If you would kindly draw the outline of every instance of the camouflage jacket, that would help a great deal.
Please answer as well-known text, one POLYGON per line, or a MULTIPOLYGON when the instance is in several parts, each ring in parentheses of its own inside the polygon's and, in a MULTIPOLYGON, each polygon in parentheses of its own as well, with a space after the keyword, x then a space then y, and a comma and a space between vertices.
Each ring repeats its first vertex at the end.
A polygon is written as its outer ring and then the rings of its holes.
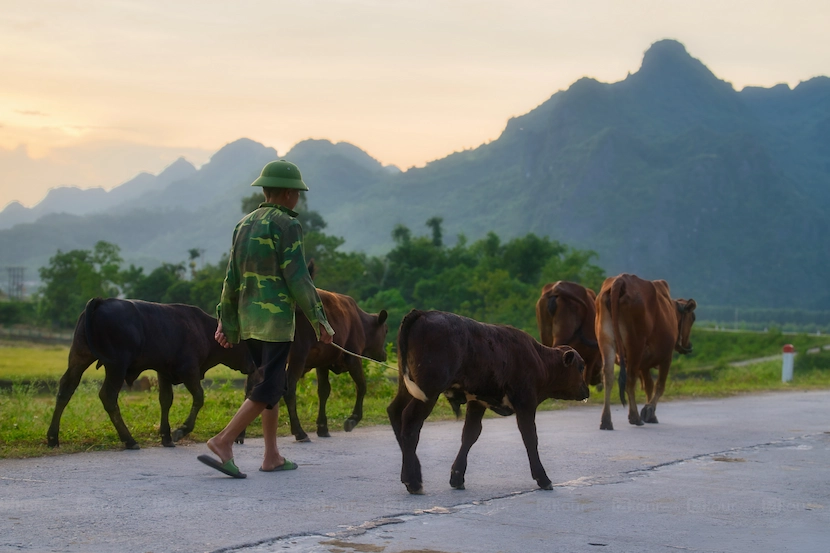
POLYGON ((243 218, 234 230, 232 247, 217 314, 229 343, 234 343, 250 338, 271 342, 285 342, 293 340, 295 329, 295 305, 299 306, 311 323, 319 338, 321 324, 332 336, 334 332, 328 322, 319 296, 309 274, 304 256, 302 229, 294 211, 271 203, 262 203, 258 208, 243 218))

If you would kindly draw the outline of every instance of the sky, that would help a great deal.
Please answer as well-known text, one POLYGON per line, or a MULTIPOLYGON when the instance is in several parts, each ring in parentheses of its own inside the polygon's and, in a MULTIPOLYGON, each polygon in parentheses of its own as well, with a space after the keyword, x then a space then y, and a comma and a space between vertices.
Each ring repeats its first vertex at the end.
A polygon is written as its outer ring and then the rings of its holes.
POLYGON ((144 170, 156 174, 182 155, 198 167, 224 145, 244 136, 275 148, 281 156, 300 140, 312 138, 351 142, 382 162, 406 169, 497 139, 509 118, 522 115, 584 76, 613 83, 638 70, 643 54, 653 42, 670 37, 683 43, 688 52, 736 88, 798 83, 830 72, 830 3, 825 0, 579 0, 295 0, 25 0, 0 0, 0 209, 14 199, 29 207, 40 201, 51 187, 66 186, 113 188, 144 170))

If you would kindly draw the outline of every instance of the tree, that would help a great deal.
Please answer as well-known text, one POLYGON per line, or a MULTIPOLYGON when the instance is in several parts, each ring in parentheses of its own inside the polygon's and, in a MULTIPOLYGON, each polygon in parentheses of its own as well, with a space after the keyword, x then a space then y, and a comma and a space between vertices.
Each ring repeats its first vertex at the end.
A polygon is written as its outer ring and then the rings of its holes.
POLYGON ((38 270, 43 283, 38 300, 38 314, 41 319, 53 325, 64 327, 72 326, 88 300, 94 297, 114 297, 119 295, 120 269, 121 259, 119 246, 100 240, 92 250, 74 250, 64 253, 59 250, 49 261, 49 265, 38 270))
POLYGON ((439 217, 433 217, 427 220, 426 225, 432 229, 432 241, 433 245, 439 248, 443 246, 442 237, 442 230, 441 226, 443 222, 443 218, 439 217))
POLYGON ((184 263, 175 264, 167 263, 162 263, 162 265, 154 270, 148 275, 134 286, 132 298, 156 302, 163 302, 168 289, 178 282, 183 280, 185 269, 184 263))

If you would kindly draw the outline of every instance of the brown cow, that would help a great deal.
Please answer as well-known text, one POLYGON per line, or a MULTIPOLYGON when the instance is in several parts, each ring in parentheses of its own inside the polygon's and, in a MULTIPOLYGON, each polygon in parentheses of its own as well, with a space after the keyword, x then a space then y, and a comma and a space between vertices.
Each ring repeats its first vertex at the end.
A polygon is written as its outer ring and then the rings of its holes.
POLYGON ((398 391, 387 412, 403 455, 401 480, 411 494, 423 494, 421 467, 416 452, 421 428, 442 392, 446 395, 456 412, 460 412, 460 404, 467 403, 466 417, 462 434, 462 444, 451 470, 450 486, 463 490, 468 452, 481 433, 483 414, 488 407, 503 417, 515 413, 530 463, 532 477, 542 489, 552 489, 552 484, 540 462, 535 421, 536 407, 547 398, 582 400, 589 398, 589 390, 582 377, 584 363, 576 351, 568 347, 549 348, 538 343, 528 334, 513 327, 487 324, 446 312, 413 310, 402 320, 398 340, 398 358, 399 372, 398 391))
MULTIPOLYGON (((314 367, 317 373, 318 399, 317 436, 330 437, 327 421, 326 404, 331 391, 329 371, 339 375, 347 371, 355 383, 356 397, 353 413, 344 422, 344 430, 350 433, 362 418, 364 399, 367 387, 361 360, 334 347, 318 341, 311 325, 299 308, 295 314, 296 326, 295 336, 289 355, 287 370, 288 390, 284 398, 290 420, 291 431, 297 441, 306 442, 311 440, 301 426, 296 407, 296 388, 300 379, 314 367)), ((375 315, 364 312, 350 296, 318 289, 328 320, 335 332, 333 339, 334 343, 349 351, 381 362, 386 360, 385 340, 388 330, 386 309, 375 315)), ((258 371, 248 379, 248 391, 262 378, 258 371)), ((237 440, 244 440, 244 432, 237 440)))
POLYGON ((664 389, 674 350, 684 355, 691 352, 690 331, 695 319, 695 300, 671 299, 668 283, 663 280, 647 281, 629 273, 605 279, 596 302, 596 332, 602 357, 605 398, 600 429, 613 430, 610 409, 610 396, 613 384, 614 360, 618 357, 620 365, 620 399, 625 404, 624 388, 629 400, 629 423, 640 427, 644 422, 657 424, 656 407, 664 389), (638 378, 642 380, 648 400, 641 413, 637 412, 635 389, 638 378), (660 371, 655 389, 650 372, 654 366, 660 371))
POLYGON ((587 384, 601 387, 602 381, 601 367, 602 363, 594 328, 596 312, 595 303, 596 295, 593 290, 576 283, 564 281, 545 284, 536 306, 536 314, 541 344, 551 347, 566 345, 575 349, 585 361, 584 377, 587 384))

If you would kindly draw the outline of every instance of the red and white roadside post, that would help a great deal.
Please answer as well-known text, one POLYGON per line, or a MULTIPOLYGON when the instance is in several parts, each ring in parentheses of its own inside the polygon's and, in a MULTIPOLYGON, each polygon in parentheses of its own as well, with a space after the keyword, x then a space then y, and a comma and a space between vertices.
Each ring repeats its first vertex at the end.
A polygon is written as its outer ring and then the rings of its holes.
POLYGON ((783 351, 782 358, 783 356, 782 371, 782 382, 790 382, 793 377, 793 371, 795 351, 793 345, 787 344, 783 346, 783 351))

